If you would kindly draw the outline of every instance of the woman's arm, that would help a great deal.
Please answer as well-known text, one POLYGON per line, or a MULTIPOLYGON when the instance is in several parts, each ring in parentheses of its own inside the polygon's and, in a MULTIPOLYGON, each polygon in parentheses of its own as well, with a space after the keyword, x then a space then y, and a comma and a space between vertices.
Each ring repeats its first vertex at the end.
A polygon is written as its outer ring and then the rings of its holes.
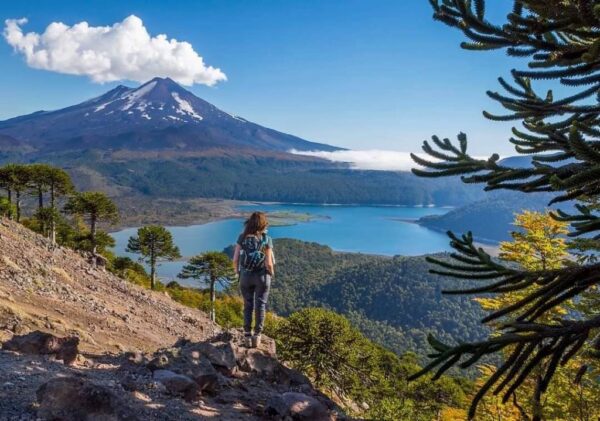
POLYGON ((239 244, 236 244, 233 259, 233 263, 236 274, 237 275, 239 275, 239 260, 240 252, 241 248, 239 244))
POLYGON ((266 256, 266 263, 265 261, 266 268, 268 272, 271 276, 275 276, 274 275, 273 252, 271 247, 267 247, 265 252, 266 256))

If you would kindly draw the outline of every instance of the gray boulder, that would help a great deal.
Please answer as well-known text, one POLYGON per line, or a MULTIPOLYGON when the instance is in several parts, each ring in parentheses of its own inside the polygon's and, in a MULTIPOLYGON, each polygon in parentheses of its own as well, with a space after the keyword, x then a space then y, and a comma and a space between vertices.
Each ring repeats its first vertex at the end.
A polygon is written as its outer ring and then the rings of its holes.
POLYGON ((235 371, 237 364, 234 347, 230 342, 218 342, 214 343, 202 342, 200 343, 194 344, 194 350, 197 350, 200 354, 205 356, 215 368, 224 370, 227 374, 231 374, 235 371))
POLYGON ((293 392, 287 392, 272 397, 268 402, 266 410, 267 414, 284 418, 289 417, 294 420, 319 421, 331 420, 332 418, 327 409, 323 404, 316 399, 303 393, 293 392))
POLYGON ((2 345, 2 349, 28 354, 40 354, 55 355, 57 359, 62 360, 65 364, 70 365, 76 360, 78 353, 79 338, 74 336, 61 338, 48 333, 39 331, 35 331, 28 334, 19 336, 16 335, 2 345))
POLYGON ((264 354, 263 352, 257 349, 249 349, 242 352, 238 353, 238 363, 242 371, 258 374, 259 376, 274 379, 280 371, 281 364, 276 359, 269 355, 264 354))
POLYGON ((37 416, 42 419, 68 421, 138 421, 137 417, 131 410, 126 402, 114 392, 110 388, 90 382, 80 378, 70 377, 54 378, 41 386, 36 392, 38 404, 37 416))
POLYGON ((190 366, 187 373, 197 384, 201 391, 215 392, 219 385, 219 374, 208 359, 208 358, 202 356, 190 366))
POLYGON ((184 375, 175 373, 175 372, 168 370, 160 369, 153 372, 153 379, 162 383, 170 393, 175 394, 184 394, 191 389, 197 387, 196 383, 190 378, 184 375))

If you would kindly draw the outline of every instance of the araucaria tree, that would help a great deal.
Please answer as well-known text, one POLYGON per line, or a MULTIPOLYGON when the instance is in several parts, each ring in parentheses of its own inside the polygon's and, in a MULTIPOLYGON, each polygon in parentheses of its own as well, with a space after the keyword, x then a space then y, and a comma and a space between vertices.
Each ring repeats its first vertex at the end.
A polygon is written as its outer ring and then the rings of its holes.
POLYGON ((39 220, 41 231, 48 234, 54 244, 56 240, 56 225, 60 215, 56 207, 56 198, 74 192, 74 188, 70 176, 62 169, 45 164, 37 163, 28 165, 30 173, 30 186, 33 195, 37 196, 38 202, 38 209, 35 216, 39 220), (44 207, 44 196, 48 192, 50 199, 50 203, 49 207, 44 207))
POLYGON ((14 195, 15 215, 15 220, 19 223, 21 216, 21 206, 22 194, 28 190, 31 186, 32 176, 32 172, 29 166, 16 164, 8 164, 0 169, 0 187, 6 190, 9 203, 13 203, 13 197, 14 195))
POLYGON ((48 176, 54 168, 46 164, 37 163, 29 165, 30 177, 30 181, 29 183, 32 190, 33 195, 37 196, 38 202, 38 210, 41 210, 44 206, 44 195, 49 189, 48 176))
POLYGON ((179 251, 178 247, 174 245, 171 233, 165 227, 154 225, 149 225, 138 229, 137 236, 133 236, 129 238, 126 250, 128 252, 142 255, 139 259, 150 265, 151 285, 152 290, 156 288, 156 267, 159 261, 165 260, 170 261, 175 259, 181 257, 179 251))
POLYGON ((45 164, 37 163, 33 164, 8 164, 0 168, 0 187, 7 192, 7 208, 13 208, 13 196, 15 211, 8 213, 11 218, 14 214, 16 220, 21 218, 21 197, 23 192, 28 192, 36 197, 38 204, 35 218, 40 225, 40 232, 47 234, 55 243, 57 221, 61 218, 56 205, 57 198, 74 192, 74 187, 69 174, 62 169, 45 164), (49 207, 44 207, 44 195, 49 195, 50 203, 49 207))
MULTIPOLYGON (((413 159, 424 168, 412 170, 415 174, 426 177, 462 175, 464 183, 486 183, 486 190, 509 189, 525 193, 556 192, 552 204, 572 200, 579 201, 574 215, 559 210, 553 217, 571 224, 570 237, 585 236, 599 241, 600 215, 582 200, 594 201, 600 194, 600 61, 600 5, 591 0, 516 0, 505 22, 496 25, 486 18, 485 0, 431 0, 437 19, 462 31, 469 41, 462 44, 465 49, 479 51, 504 49, 509 55, 527 60, 529 69, 512 70, 512 82, 498 79, 505 93, 488 92, 489 96, 507 110, 505 115, 494 115, 484 111, 485 117, 497 121, 521 121, 522 127, 513 127, 511 141, 517 152, 531 157, 531 167, 512 168, 502 163, 496 153, 488 159, 477 159, 467 154, 467 136, 461 133, 456 143, 433 136, 433 145, 426 141, 422 149, 434 159, 426 159, 413 155, 413 159), (573 91, 558 100, 551 91, 541 95, 533 87, 537 80, 560 83, 564 92, 573 91)), ((506 357, 474 397, 469 415, 473 418, 478 403, 486 393, 500 394, 506 402, 527 381, 538 378, 536 393, 543 394, 548 388, 558 368, 581 356, 600 358, 600 314, 579 310, 551 318, 546 316, 570 301, 577 302, 600 283, 600 264, 593 259, 556 268, 518 268, 495 260, 474 245, 471 233, 459 236, 449 233, 454 251, 451 262, 433 258, 428 260, 439 267, 435 273, 482 282, 481 286, 449 293, 488 293, 492 296, 509 292, 524 292, 524 296, 515 303, 491 313, 483 322, 510 320, 495 324, 496 332, 486 340, 474 343, 462 343, 456 346, 429 339, 435 350, 432 361, 422 372, 434 370, 440 375, 454 365, 469 367, 486 355, 506 353, 506 357)), ((540 413, 533 413, 531 419, 541 420, 540 413)), ((579 377, 586 376, 584 364, 579 377)))
POLYGON ((51 215, 52 217, 50 221, 50 237, 52 242, 56 243, 56 237, 57 213, 56 202, 59 197, 73 193, 75 189, 71 179, 68 173, 60 168, 54 167, 50 167, 46 173, 46 182, 50 198, 50 209, 47 213, 51 215))
POLYGON ((84 217, 89 221, 90 231, 91 252, 96 256, 98 242, 97 238, 99 222, 115 223, 118 219, 118 210, 114 202, 102 192, 85 192, 77 193, 70 197, 64 209, 67 213, 84 217))
POLYGON ((216 284, 218 283, 225 288, 229 286, 235 279, 235 273, 232 260, 225 253, 219 252, 207 252, 191 258, 178 275, 179 279, 187 279, 206 280, 209 284, 211 308, 210 317, 212 321, 216 321, 215 307, 216 295, 216 284))
POLYGON ((13 195, 15 186, 15 182, 14 171, 16 167, 13 163, 0 168, 0 188, 6 191, 6 204, 4 205, 6 208, 6 215, 11 219, 15 216, 16 212, 16 206, 14 212, 10 211, 13 207, 13 195))
POLYGON ((282 338, 278 351, 282 353, 282 358, 295 368, 308 375, 317 387, 330 390, 346 386, 351 387, 362 382, 365 387, 369 380, 371 371, 368 366, 369 353, 364 351, 365 342, 363 337, 343 316, 321 308, 307 308, 291 315, 277 326, 277 338, 282 338), (344 383, 354 383, 351 386, 344 383))

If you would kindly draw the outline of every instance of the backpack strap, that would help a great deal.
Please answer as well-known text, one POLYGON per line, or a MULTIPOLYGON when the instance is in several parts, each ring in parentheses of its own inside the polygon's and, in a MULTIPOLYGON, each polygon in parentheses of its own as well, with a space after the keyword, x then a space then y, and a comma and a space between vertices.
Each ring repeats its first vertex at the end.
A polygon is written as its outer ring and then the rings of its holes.
POLYGON ((259 243, 259 251, 264 251, 264 250, 268 244, 268 234, 264 233, 263 232, 260 236, 255 234, 253 235, 252 234, 245 237, 244 236, 244 240, 249 237, 253 236, 257 239, 259 243))
POLYGON ((262 234, 261 245, 261 251, 263 251, 266 247, 268 244, 268 238, 269 240, 268 234, 264 233, 262 234))

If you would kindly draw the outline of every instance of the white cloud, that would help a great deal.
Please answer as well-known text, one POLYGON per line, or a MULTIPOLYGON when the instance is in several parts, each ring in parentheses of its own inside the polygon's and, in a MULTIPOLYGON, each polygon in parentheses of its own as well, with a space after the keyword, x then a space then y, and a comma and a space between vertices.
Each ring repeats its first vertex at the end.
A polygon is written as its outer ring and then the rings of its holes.
MULTIPOLYGON (((349 164, 352 169, 363 170, 402 171, 410 171, 412 168, 421 167, 410 158, 410 152, 405 152, 389 150, 375 150, 357 150, 323 151, 303 151, 291 150, 288 152, 299 155, 305 155, 317 157, 329 160, 333 162, 340 162, 349 164)), ((415 155, 433 162, 437 162, 440 160, 423 153, 415 153, 415 155)), ((487 160, 488 156, 471 156, 476 159, 487 160)))
MULTIPOLYGON (((396 171, 409 171, 410 169, 418 166, 410 157, 410 153, 397 151, 385 150, 346 150, 327 152, 329 151, 300 151, 292 150, 291 153, 312 156, 321 158, 336 162, 340 162, 349 163, 352 169, 373 170, 396 171)), ((426 156, 421 154, 416 154, 422 156, 426 156)))
POLYGON ((144 82, 154 77, 169 77, 183 85, 203 84, 211 86, 228 78, 220 69, 205 65, 203 58, 195 51, 190 43, 169 39, 163 34, 151 36, 139 17, 132 15, 110 26, 91 26, 85 21, 69 26, 59 22, 50 23, 43 33, 23 33, 22 26, 27 23, 27 19, 9 19, 5 21, 4 38, 16 51, 22 54, 30 67, 62 73, 87 76, 94 82, 101 83, 119 80, 128 80, 144 82))

